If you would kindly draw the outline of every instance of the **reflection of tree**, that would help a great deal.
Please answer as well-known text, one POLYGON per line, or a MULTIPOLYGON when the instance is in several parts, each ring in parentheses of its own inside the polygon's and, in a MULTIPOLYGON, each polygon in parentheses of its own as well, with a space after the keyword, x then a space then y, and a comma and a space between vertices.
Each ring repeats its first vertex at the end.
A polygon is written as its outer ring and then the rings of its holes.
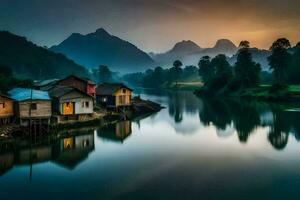
POLYGON ((169 115, 173 117, 174 117, 174 121, 177 123, 180 123, 183 119, 183 112, 184 98, 182 98, 182 94, 181 94, 177 92, 173 92, 169 97, 169 115))
POLYGON ((211 123, 213 123, 218 129, 225 130, 227 125, 230 125, 231 123, 232 118, 230 114, 230 111, 226 102, 218 100, 213 100, 203 99, 203 108, 200 112, 199 116, 202 123, 207 126, 208 125, 211 123))
POLYGON ((239 140, 242 142, 246 142, 249 136, 254 129, 260 124, 260 120, 258 111, 255 104, 252 104, 248 102, 232 101, 225 101, 209 99, 203 99, 203 108, 199 114, 201 122, 205 125, 209 125, 211 123, 221 130, 225 130, 227 125, 230 125, 233 120, 236 131, 237 129, 239 140))
POLYGON ((288 142, 288 138, 290 127, 291 118, 289 118, 288 113, 281 111, 278 110, 274 110, 273 115, 274 120, 274 124, 272 126, 268 136, 269 141, 275 149, 280 150, 284 149, 288 142))
POLYGON ((246 102, 245 103, 241 103, 235 104, 237 105, 231 108, 233 108, 233 112, 234 124, 238 134, 239 140, 242 142, 247 142, 247 140, 250 135, 253 131, 260 123, 259 113, 254 103, 246 102))

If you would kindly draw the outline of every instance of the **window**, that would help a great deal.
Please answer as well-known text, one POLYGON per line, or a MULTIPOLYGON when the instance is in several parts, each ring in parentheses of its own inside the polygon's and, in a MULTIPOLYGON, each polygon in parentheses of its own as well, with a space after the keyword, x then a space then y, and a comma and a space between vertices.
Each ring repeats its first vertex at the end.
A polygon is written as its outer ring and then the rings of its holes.
POLYGON ((0 102, 0 107, 5 108, 5 102, 0 102))
POLYGON ((31 103, 30 105, 30 109, 33 110, 37 110, 37 104, 35 103, 31 103))
POLYGON ((102 100, 102 102, 107 102, 107 97, 103 97, 102 100))
POLYGON ((89 108, 89 102, 87 100, 85 103, 85 107, 88 108, 89 108))
POLYGON ((82 108, 84 108, 84 104, 85 105, 83 101, 82 103, 82 108))
POLYGON ((124 92, 122 93, 126 93, 126 89, 121 90, 124 92))

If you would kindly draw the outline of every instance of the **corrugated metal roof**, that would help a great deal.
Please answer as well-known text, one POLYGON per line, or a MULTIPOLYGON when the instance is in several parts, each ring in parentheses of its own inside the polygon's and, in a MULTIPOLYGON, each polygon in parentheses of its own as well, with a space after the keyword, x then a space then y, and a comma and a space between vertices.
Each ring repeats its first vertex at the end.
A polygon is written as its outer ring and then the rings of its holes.
POLYGON ((39 81, 35 83, 34 82, 34 86, 39 87, 46 86, 50 84, 54 84, 60 80, 58 79, 47 79, 49 80, 45 80, 39 81))
POLYGON ((17 101, 23 101, 30 100, 32 95, 32 100, 51 100, 49 95, 47 91, 43 91, 26 88, 15 88, 11 90, 8 93, 11 98, 17 101))

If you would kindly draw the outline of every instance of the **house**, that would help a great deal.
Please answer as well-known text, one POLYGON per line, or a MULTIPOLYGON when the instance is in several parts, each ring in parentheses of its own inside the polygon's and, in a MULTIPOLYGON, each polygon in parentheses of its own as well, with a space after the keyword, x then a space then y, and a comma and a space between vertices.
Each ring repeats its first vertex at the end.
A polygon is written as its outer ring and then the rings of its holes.
POLYGON ((79 120, 86 116, 87 115, 89 115, 93 113, 94 105, 94 98, 86 93, 81 91, 76 88, 65 86, 59 86, 59 85, 49 90, 49 94, 52 99, 52 101, 53 115, 57 115, 58 122, 61 121, 68 119, 74 119, 79 120))
POLYGON ((1 94, 0 95, 0 125, 2 124, 6 124, 10 122, 14 115, 13 101, 14 100, 9 97, 5 95, 1 94))
POLYGON ((51 113, 51 100, 49 95, 48 92, 44 91, 37 90, 25 88, 16 88, 11 90, 8 93, 13 100, 15 101, 14 105, 14 109, 15 115, 20 121, 21 126, 22 125, 28 125, 29 120, 40 121, 40 123, 45 122, 50 123, 51 113))
POLYGON ((48 91, 49 90, 58 84, 59 79, 47 79, 49 80, 44 80, 35 82, 34 84, 34 88, 38 90, 48 91))
POLYGON ((58 85, 65 86, 73 87, 76 88, 81 91, 86 93, 95 98, 96 92, 96 84, 89 79, 87 78, 78 77, 73 75, 71 75, 67 77, 59 81, 58 80, 58 85))
POLYGON ((105 127, 98 130, 97 129, 97 133, 98 137, 99 137, 106 141, 110 141, 118 143, 122 143, 131 135, 132 131, 131 121, 122 121, 114 124, 110 124, 105 127))
POLYGON ((128 87, 121 83, 105 83, 98 85, 98 86, 96 90, 96 102, 101 105, 107 107, 114 107, 114 108, 127 106, 131 106, 132 89, 128 87))

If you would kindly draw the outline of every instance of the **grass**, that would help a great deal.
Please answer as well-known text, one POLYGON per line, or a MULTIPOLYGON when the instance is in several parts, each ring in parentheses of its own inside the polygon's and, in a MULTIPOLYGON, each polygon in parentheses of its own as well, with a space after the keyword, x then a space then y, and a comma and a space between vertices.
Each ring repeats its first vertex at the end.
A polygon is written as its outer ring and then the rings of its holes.
POLYGON ((203 86, 202 82, 198 81, 194 81, 192 82, 179 82, 178 81, 177 86, 175 82, 172 83, 167 85, 166 89, 170 89, 175 90, 175 89, 180 90, 195 90, 199 89, 203 86))

